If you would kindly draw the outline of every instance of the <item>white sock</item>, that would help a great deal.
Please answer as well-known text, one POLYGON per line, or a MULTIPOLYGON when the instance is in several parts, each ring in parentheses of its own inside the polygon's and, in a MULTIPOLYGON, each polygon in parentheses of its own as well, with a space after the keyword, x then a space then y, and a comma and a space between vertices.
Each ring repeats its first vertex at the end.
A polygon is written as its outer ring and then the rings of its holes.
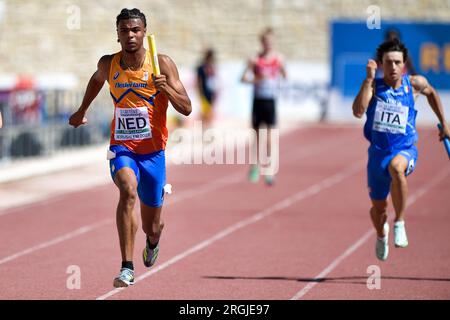
POLYGON ((405 221, 398 221, 393 224, 396 226, 403 227, 405 225, 405 221))

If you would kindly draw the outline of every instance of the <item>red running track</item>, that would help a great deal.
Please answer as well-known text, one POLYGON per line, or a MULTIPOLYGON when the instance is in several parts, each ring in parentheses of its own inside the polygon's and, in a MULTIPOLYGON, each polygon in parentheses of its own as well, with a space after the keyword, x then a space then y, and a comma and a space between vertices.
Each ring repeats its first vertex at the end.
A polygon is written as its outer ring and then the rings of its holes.
POLYGON ((144 235, 139 229, 135 251, 136 285, 124 290, 115 290, 111 285, 120 268, 120 254, 115 223, 116 190, 113 184, 60 196, 43 204, 35 204, 0 212, 0 299, 172 299, 195 300, 200 299, 249 300, 326 299, 450 299, 450 198, 450 167, 442 146, 437 140, 436 130, 420 129, 419 161, 416 171, 410 178, 410 205, 407 211, 407 229, 411 246, 406 249, 395 249, 391 243, 391 253, 388 261, 381 263, 374 256, 374 236, 369 218, 365 170, 367 145, 360 127, 312 126, 291 132, 281 138, 280 155, 280 168, 275 187, 266 187, 263 182, 251 185, 246 179, 248 166, 236 165, 210 166, 202 165, 168 167, 169 182, 174 185, 175 193, 167 198, 163 215, 166 223, 158 262, 152 269, 144 269, 140 254, 144 244, 144 235), (81 289, 67 289, 67 268, 73 265, 79 266, 81 273, 81 289), (381 273, 381 289, 368 290, 368 266, 379 266, 381 273))

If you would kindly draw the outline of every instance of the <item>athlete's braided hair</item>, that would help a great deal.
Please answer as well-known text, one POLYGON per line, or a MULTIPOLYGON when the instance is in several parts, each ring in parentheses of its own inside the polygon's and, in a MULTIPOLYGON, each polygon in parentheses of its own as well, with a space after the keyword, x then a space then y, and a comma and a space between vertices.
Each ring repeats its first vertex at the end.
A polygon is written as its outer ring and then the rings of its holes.
POLYGON ((403 54, 403 62, 406 62, 408 58, 408 50, 402 42, 396 38, 395 39, 386 41, 380 45, 377 49, 377 57, 378 61, 382 62, 383 57, 384 53, 395 51, 402 52, 403 54))
POLYGON ((120 21, 124 20, 135 19, 141 19, 144 25, 144 27, 147 27, 146 21, 146 17, 145 16, 139 9, 135 8, 130 10, 125 8, 123 9, 122 9, 120 13, 117 17, 116 22, 116 26, 118 27, 120 21))

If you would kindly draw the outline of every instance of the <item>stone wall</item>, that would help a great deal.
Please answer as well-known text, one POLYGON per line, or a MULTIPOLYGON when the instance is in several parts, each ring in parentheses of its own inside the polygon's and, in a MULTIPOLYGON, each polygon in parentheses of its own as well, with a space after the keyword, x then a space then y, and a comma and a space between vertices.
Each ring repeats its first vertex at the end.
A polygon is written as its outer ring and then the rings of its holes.
POLYGON ((170 55, 179 66, 193 67, 205 47, 214 46, 218 51, 219 60, 242 60, 258 49, 258 35, 265 26, 273 25, 278 38, 278 46, 289 60, 300 60, 326 62, 328 58, 329 28, 329 19, 338 18, 367 19, 366 8, 371 5, 381 6, 381 18, 411 19, 425 21, 450 21, 450 0, 387 0, 383 1, 349 0, 244 0, 138 0, 134 1, 110 0, 0 0, 0 73, 27 74, 62 72, 74 73, 84 82, 94 71, 98 60, 104 53, 111 53, 119 50, 115 29, 115 18, 123 7, 138 7, 147 15, 149 31, 156 34, 159 50, 170 55), (80 28, 78 29, 73 19, 80 9, 80 28))

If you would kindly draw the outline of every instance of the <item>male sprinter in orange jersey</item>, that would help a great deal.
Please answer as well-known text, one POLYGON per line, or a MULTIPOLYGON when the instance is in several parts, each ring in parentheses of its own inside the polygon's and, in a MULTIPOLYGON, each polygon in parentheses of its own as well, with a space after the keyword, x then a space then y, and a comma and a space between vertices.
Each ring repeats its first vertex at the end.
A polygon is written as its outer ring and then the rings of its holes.
POLYGON ((134 208, 137 196, 140 198, 142 225, 147 238, 143 256, 145 266, 150 267, 155 263, 159 249, 159 240, 164 226, 161 216, 166 177, 165 168, 165 148, 168 136, 166 125, 166 114, 169 100, 178 112, 186 116, 192 112, 190 100, 184 87, 180 80, 177 68, 173 61, 166 55, 159 55, 158 59, 161 71, 161 76, 153 76, 150 52, 146 51, 143 44, 146 34, 146 17, 139 9, 123 9, 117 17, 117 32, 122 51, 115 54, 103 56, 98 63, 98 68, 90 80, 81 107, 70 117, 69 124, 76 127, 87 123, 86 113, 91 103, 98 94, 106 81, 108 81, 115 108, 114 118, 111 127, 111 138, 109 155, 111 175, 120 192, 120 197, 117 209, 116 218, 122 257, 122 266, 119 276, 114 279, 113 287, 125 287, 134 284, 133 252, 137 223, 134 208))

